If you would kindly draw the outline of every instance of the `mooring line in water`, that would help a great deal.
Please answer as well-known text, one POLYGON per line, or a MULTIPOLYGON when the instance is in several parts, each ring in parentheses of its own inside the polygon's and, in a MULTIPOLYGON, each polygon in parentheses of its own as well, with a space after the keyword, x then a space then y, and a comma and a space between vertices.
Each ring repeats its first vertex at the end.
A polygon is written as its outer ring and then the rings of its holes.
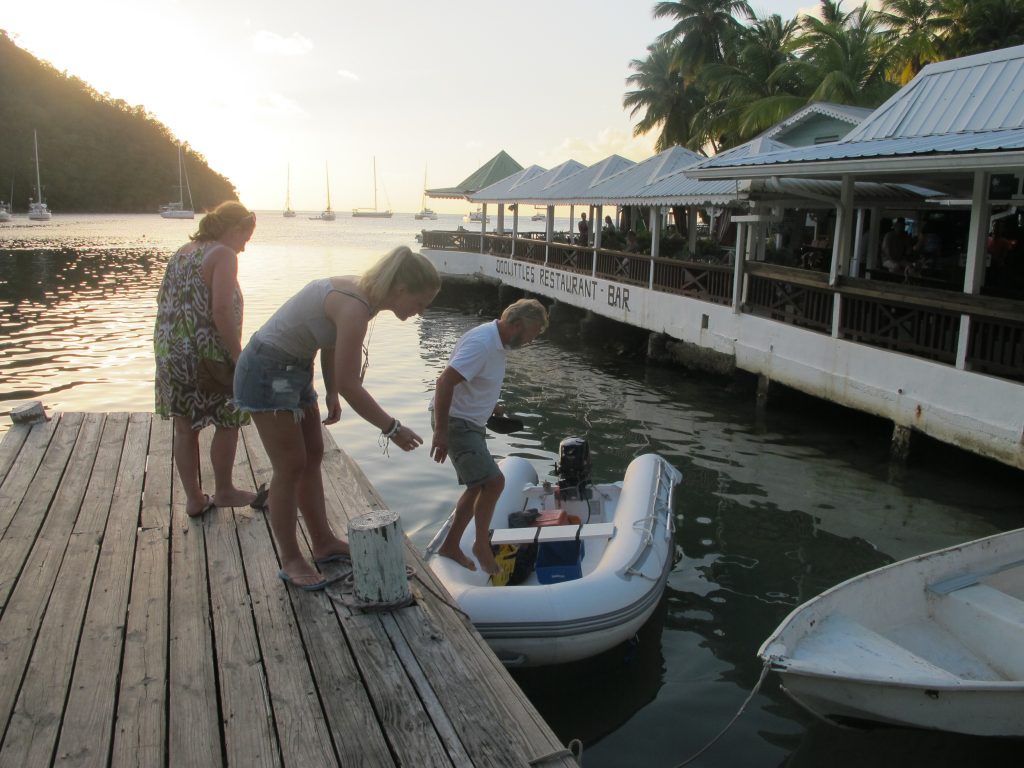
POLYGON ((757 682, 737 712, 721 731, 709 742, 697 752, 683 762, 676 765, 675 768, 683 768, 691 763, 714 745, 735 723, 753 698, 758 692, 770 669, 770 662, 766 661, 764 665, 760 676, 757 682))

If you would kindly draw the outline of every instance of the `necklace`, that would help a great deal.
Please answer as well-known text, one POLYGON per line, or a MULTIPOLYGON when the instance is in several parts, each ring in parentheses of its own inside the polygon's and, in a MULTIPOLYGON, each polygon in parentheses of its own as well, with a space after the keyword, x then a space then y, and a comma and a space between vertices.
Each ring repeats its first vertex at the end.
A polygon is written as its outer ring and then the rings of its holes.
POLYGON ((371 319, 365 339, 362 345, 363 360, 359 377, 360 383, 363 383, 366 371, 369 365, 369 357, 368 350, 376 319, 376 314, 371 319))

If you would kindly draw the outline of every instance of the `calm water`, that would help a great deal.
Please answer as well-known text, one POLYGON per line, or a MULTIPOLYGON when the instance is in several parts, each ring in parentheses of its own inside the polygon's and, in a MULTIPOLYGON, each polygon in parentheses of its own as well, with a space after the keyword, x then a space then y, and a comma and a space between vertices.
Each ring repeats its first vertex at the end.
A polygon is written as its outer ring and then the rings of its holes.
MULTIPOLYGON (((733 716, 759 678, 758 645, 793 607, 841 580, 901 558, 1021 525, 1020 475, 943 451, 923 452, 907 470, 893 474, 886 460, 887 427, 831 409, 783 399, 758 420, 750 393, 723 380, 656 368, 544 339, 511 356, 504 396, 511 410, 526 420, 525 432, 492 439, 495 455, 524 455, 549 475, 562 437, 579 434, 589 436, 597 481, 618 480, 632 456, 654 450, 680 467, 686 478, 677 493, 678 561, 659 611, 634 643, 576 665, 516 672, 517 679, 563 740, 583 739, 587 766, 675 766, 709 741, 733 716)), ((151 410, 153 369, 150 338, 156 293, 166 259, 196 225, 152 216, 56 216, 50 224, 0 224, 0 433, 7 430, 9 408, 25 400, 41 399, 50 411, 151 410)), ((854 732, 815 722, 785 696, 771 675, 727 735, 693 765, 720 766, 930 765, 995 764, 1018 758, 1018 744, 893 729, 854 732)), ((357 273, 395 244, 412 244, 421 224, 407 214, 388 220, 313 221, 260 214, 254 239, 241 257, 240 279, 246 302, 245 338, 291 294, 313 277, 357 273)), ((425 407, 455 339, 479 319, 433 308, 425 317, 403 323, 385 314, 372 330, 367 386, 389 411, 430 439, 425 407)), ((332 430, 336 440, 357 459, 417 544, 424 547, 459 495, 452 469, 432 463, 426 451, 382 457, 372 428, 348 412, 332 430)), ((451 215, 429 225, 453 230, 462 220, 451 215)))

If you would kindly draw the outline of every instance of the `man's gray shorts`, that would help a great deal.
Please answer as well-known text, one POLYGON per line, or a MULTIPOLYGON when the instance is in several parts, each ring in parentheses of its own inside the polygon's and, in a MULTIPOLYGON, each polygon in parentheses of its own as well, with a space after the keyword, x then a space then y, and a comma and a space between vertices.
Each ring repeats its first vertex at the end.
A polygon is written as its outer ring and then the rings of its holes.
POLYGON ((470 489, 502 474, 490 453, 486 444, 486 429, 461 418, 450 418, 448 433, 448 454, 457 473, 458 481, 470 489))

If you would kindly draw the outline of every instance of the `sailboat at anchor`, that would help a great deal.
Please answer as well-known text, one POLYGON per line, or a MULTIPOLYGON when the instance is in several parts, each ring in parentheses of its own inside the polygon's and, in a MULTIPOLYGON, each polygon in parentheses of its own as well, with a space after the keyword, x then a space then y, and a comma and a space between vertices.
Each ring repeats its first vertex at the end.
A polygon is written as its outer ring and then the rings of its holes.
POLYGON ((352 210, 352 217, 375 218, 392 218, 392 212, 390 209, 381 211, 377 209, 377 182, 375 156, 373 162, 374 198, 374 203, 373 208, 356 208, 352 210))
POLYGON ((179 199, 175 202, 170 202, 161 206, 159 210, 161 217, 172 219, 194 219, 194 208, 190 188, 184 166, 182 147, 179 143, 178 147, 179 191, 179 199), (188 196, 188 209, 184 205, 184 199, 186 191, 188 196))
POLYGON ((290 197, 290 165, 289 163, 287 174, 286 201, 286 206, 282 215, 287 218, 292 218, 296 216, 296 212, 291 208, 290 197))
POLYGON ((331 207, 330 196, 329 171, 328 163, 325 163, 325 170, 327 193, 326 207, 319 216, 309 217, 312 220, 318 220, 333 221, 337 218, 331 207))
POLYGON ((34 129, 35 162, 36 166, 36 199, 29 202, 28 220, 39 221, 49 221, 51 218, 51 213, 43 197, 39 166, 38 143, 37 133, 34 129))

